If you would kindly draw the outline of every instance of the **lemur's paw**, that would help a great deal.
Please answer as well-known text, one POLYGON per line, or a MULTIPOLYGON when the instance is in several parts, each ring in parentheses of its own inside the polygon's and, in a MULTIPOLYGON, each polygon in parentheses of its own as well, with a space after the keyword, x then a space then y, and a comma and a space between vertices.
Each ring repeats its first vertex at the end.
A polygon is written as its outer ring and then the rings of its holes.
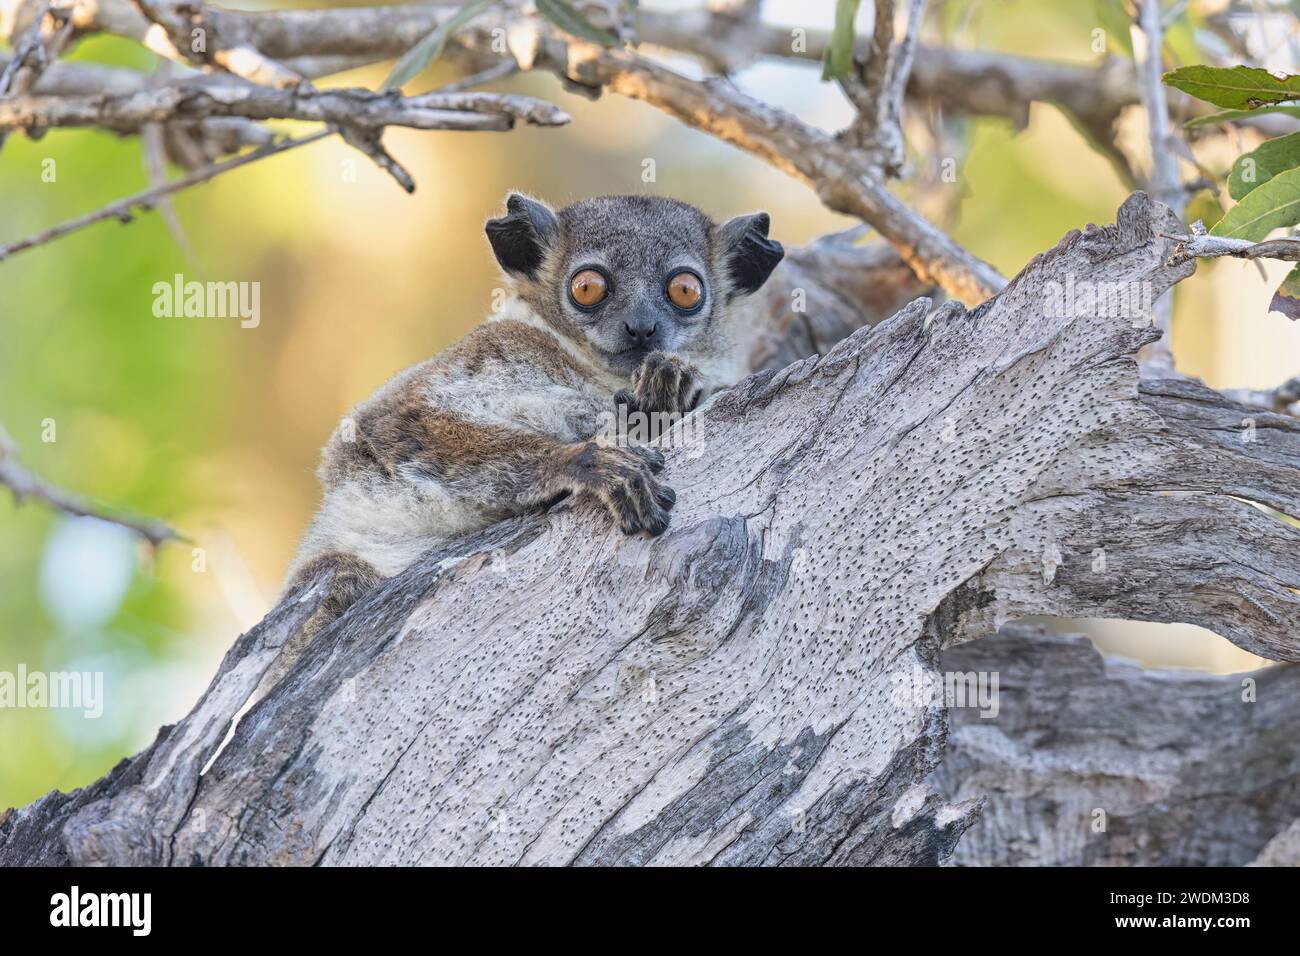
POLYGON ((622 448, 638 456, 647 463, 653 473, 657 474, 665 469, 666 462, 665 455, 655 447, 630 443, 622 448))
POLYGON ((642 446, 609 446, 588 442, 576 446, 570 460, 571 479, 579 489, 588 491, 600 499, 625 533, 632 534, 644 530, 653 535, 660 535, 668 526, 668 513, 676 502, 675 493, 653 476, 664 468, 664 457, 657 450, 642 446))
POLYGON ((703 391, 698 370, 679 356, 659 351, 648 354, 633 377, 632 389, 620 390, 615 396, 615 405, 624 404, 631 410, 649 414, 654 413, 687 414, 698 405, 703 395, 703 391))

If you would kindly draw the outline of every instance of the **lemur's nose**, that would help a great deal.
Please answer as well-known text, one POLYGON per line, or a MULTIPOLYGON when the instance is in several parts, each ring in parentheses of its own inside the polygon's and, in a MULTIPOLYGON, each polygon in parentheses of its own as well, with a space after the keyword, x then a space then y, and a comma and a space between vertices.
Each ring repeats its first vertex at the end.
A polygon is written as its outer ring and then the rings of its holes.
POLYGON ((633 324, 625 322, 625 330, 634 344, 649 344, 657 332, 658 325, 657 321, 643 320, 638 320, 633 324))

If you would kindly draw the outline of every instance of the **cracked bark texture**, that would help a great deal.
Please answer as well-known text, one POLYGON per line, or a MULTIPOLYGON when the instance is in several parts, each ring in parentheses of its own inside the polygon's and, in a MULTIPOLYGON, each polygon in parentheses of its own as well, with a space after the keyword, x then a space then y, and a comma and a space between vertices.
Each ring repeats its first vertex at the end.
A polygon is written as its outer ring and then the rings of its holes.
POLYGON ((1146 670, 1122 659, 1105 660, 1082 635, 1056 635, 1022 625, 1009 625, 997 636, 949 649, 942 657, 946 672, 999 674, 999 713, 989 719, 970 706, 953 708, 948 752, 935 780, 949 799, 984 798, 983 812, 960 842, 951 861, 958 865, 1300 865, 1300 735, 1296 735, 1300 666, 1274 665, 1248 674, 1218 675, 1172 670, 1146 670))
MULTIPOLYGON (((1249 411, 1206 389, 1179 381, 1138 384, 1136 351, 1153 338, 1149 318, 1046 314, 1050 282, 1150 283, 1151 300, 1194 269, 1194 262, 1169 266, 1162 234, 1178 230, 1167 208, 1135 193, 1120 210, 1117 225, 1071 233, 971 313, 920 299, 872 327, 874 315, 846 311, 854 281, 826 282, 832 258, 879 255, 838 240, 796 257, 757 306, 753 355, 759 373, 709 401, 669 450, 666 476, 679 495, 672 526, 661 539, 625 538, 582 502, 498 525, 428 555, 369 594, 326 631, 221 747, 231 722, 286 639, 323 597, 326 581, 311 581, 237 641, 203 700, 153 746, 94 785, 73 795, 52 794, 0 821, 0 863, 281 864, 932 864, 1030 861, 1029 839, 1076 822, 1031 801, 1009 847, 991 849, 987 829, 1024 801, 960 713, 949 741, 949 711, 939 699, 897 693, 900 674, 939 675, 954 647, 1028 613, 1194 621, 1276 661, 1300 659, 1300 532, 1251 503, 1300 514, 1300 428, 1292 418, 1249 411), (782 328, 821 342, 865 324, 823 355, 789 363, 776 343, 782 328), (796 322, 786 312, 792 289, 815 284, 818 306, 796 322)), ((1046 715, 1008 703, 999 732, 1027 755, 1023 773, 1071 772, 1071 732, 1085 749, 1132 754, 1131 782, 1103 792, 1113 821, 1138 819, 1162 831, 1165 858, 1149 847, 1062 858, 1249 862, 1286 854, 1294 785, 1274 782, 1285 823, 1254 817, 1243 833, 1197 839, 1209 814, 1246 814, 1259 796, 1219 769, 1198 778, 1195 757, 1268 727, 1257 762, 1275 761, 1281 774, 1293 758, 1268 748, 1297 722, 1271 693, 1247 725, 1197 706, 1216 678, 1190 682, 1162 732, 1185 742, 1148 773, 1118 716, 1072 702, 1087 685, 1111 703, 1141 681, 1107 683, 1068 653, 1056 674, 1033 670, 1033 653, 1007 657, 1008 679, 1029 659, 1027 679, 1059 684, 1046 715), (1191 810, 1162 819, 1154 791, 1188 792, 1191 810)), ((1138 700, 1157 740, 1161 708, 1138 700)))

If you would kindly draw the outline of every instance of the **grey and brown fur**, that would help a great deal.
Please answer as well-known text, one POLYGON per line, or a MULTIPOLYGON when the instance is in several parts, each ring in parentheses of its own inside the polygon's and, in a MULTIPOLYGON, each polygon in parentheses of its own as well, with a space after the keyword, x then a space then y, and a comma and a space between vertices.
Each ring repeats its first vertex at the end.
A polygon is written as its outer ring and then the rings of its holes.
POLYGON ((674 200, 639 196, 602 197, 581 201, 555 212, 537 200, 512 193, 504 216, 487 221, 485 229, 510 291, 505 307, 450 349, 395 376, 341 422, 325 447, 319 473, 325 494, 290 573, 290 585, 333 568, 332 594, 303 641, 384 577, 395 574, 444 540, 577 493, 598 499, 625 533, 663 532, 676 496, 659 478, 663 456, 653 448, 595 441, 599 419, 621 402, 641 412, 689 413, 708 393, 736 381, 745 369, 730 304, 760 287, 784 254, 781 245, 767 238, 768 216, 761 212, 717 225, 695 207, 674 200), (571 277, 587 267, 601 270, 610 284, 606 300, 587 312, 568 295, 571 277), (705 294, 695 314, 685 314, 665 296, 667 279, 684 268, 701 278, 705 294))

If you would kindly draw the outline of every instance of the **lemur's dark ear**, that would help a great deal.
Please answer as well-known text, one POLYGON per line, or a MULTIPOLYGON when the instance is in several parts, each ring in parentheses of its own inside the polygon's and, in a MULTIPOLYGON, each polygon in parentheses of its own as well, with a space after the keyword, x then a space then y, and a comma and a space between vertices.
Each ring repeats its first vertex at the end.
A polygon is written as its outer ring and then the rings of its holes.
POLYGON ((505 216, 488 220, 485 229, 498 263, 509 273, 532 278, 541 264, 547 248, 559 235, 559 223, 553 211, 543 203, 517 193, 511 193, 507 199, 507 212, 505 216))
POLYGON ((729 273, 737 295, 749 294, 761 287, 784 256, 784 249, 780 243, 768 238, 770 219, 768 213, 760 212, 731 219, 718 228, 729 273))

